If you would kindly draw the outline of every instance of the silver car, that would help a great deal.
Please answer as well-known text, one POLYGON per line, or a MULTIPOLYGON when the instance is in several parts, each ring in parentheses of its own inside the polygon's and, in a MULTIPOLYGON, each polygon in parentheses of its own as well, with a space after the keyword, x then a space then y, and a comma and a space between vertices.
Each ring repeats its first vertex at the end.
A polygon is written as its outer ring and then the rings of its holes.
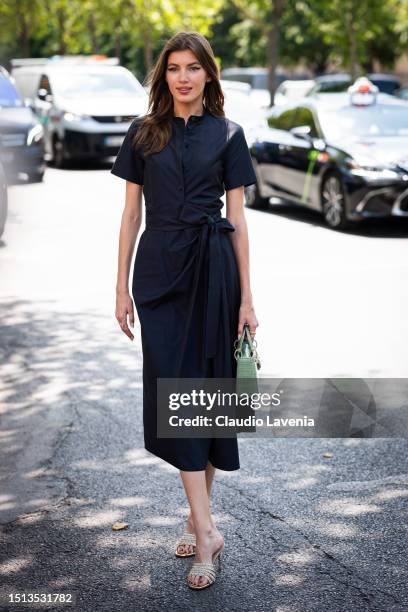
POLYGON ((135 117, 147 113, 148 97, 144 88, 133 74, 127 69, 118 65, 115 57, 110 60, 93 60, 85 57, 61 58, 63 59, 12 60, 12 74, 21 93, 27 99, 43 125, 45 133, 45 144, 47 159, 52 161, 58 167, 64 166, 67 160, 99 159, 104 157, 116 155, 130 124, 135 117))
POLYGON ((7 181, 3 166, 0 161, 0 238, 4 231, 6 221, 7 217, 8 207, 8 202, 7 181))

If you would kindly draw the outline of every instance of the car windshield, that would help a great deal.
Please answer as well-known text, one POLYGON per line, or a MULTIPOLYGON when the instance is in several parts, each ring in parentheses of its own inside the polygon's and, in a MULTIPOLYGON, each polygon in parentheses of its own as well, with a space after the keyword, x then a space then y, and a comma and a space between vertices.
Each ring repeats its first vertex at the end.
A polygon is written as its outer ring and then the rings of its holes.
POLYGON ((260 74, 255 74, 253 77, 252 83, 252 87, 255 89, 268 89, 268 75, 265 73, 258 73, 260 74))
POLYGON ((319 93, 341 93, 346 91, 348 87, 352 84, 352 80, 338 80, 334 81, 322 81, 317 83, 313 88, 312 93, 316 92, 319 93))
POLYGON ((398 89, 399 85, 397 81, 390 80, 372 79, 373 84, 374 84, 378 87, 381 92, 393 95, 396 90, 398 89))
POLYGON ((2 75, 0 75, 0 107, 20 107, 24 105, 23 101, 19 94, 9 79, 2 75))
POLYGON ((369 107, 345 107, 336 109, 319 111, 319 119, 323 132, 326 137, 335 139, 347 137, 365 137, 408 136, 408 107, 393 105, 374 105, 369 107))
POLYGON ((90 96, 117 97, 141 95, 146 95, 143 87, 135 78, 122 72, 115 73, 111 72, 103 72, 97 71, 84 73, 63 71, 51 76, 51 85, 54 92, 64 97, 90 96))

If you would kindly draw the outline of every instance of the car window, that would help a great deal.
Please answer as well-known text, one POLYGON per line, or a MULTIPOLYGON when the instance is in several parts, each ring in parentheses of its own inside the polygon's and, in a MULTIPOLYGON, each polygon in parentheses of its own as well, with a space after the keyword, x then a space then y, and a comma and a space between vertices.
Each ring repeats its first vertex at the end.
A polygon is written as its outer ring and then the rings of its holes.
POLYGON ((263 73, 261 74, 256 74, 252 76, 252 87, 255 89, 268 89, 268 75, 263 73))
POLYGON ((269 127, 282 130, 289 130, 297 125, 296 122, 297 108, 293 109, 290 109, 283 112, 276 116, 272 116, 268 118, 268 123, 269 127))
POLYGON ((101 71, 77 72, 65 70, 52 75, 52 82, 54 91, 58 94, 65 97, 90 96, 117 97, 141 95, 145 98, 146 93, 139 81, 130 73, 125 73, 121 71, 114 72, 114 71, 107 72, 101 71))
POLYGON ((399 83, 395 81, 382 79, 381 79, 374 78, 370 81, 379 88, 379 91, 385 93, 393 95, 398 88, 399 87, 399 83))
POLYGON ((224 76, 221 78, 228 80, 235 80, 237 81, 246 83, 252 86, 252 76, 249 74, 238 73, 236 74, 224 76))
POLYGON ((18 69, 12 72, 14 78, 16 87, 20 94, 24 97, 28 98, 32 100, 35 96, 38 90, 38 86, 40 75, 38 74, 25 73, 24 71, 18 69))
POLYGON ((15 88, 13 84, 9 79, 2 75, 0 75, 0 107, 19 107, 24 105, 22 99, 20 95, 15 88))
POLYGON ((351 80, 341 80, 337 81, 328 81, 318 82, 312 89, 310 93, 334 93, 345 92, 350 85, 353 84, 351 80))
POLYGON ((313 138, 318 136, 318 132, 315 120, 312 112, 309 108, 305 107, 300 107, 297 109, 296 122, 296 127, 306 125, 311 128, 310 134, 313 138))
POLYGON ((48 76, 43 74, 44 75, 41 75, 40 81, 38 89, 42 89, 46 90, 47 94, 52 94, 51 88, 48 76))

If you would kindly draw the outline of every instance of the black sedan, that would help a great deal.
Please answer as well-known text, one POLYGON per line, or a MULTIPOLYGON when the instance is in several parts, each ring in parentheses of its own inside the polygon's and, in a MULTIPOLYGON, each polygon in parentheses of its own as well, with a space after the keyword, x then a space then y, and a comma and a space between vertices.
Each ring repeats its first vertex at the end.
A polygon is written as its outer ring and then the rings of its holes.
POLYGON ((251 153, 258 180, 257 184, 246 188, 246 201, 249 206, 267 206, 271 197, 277 197, 322 212, 328 225, 337 229, 344 229, 352 223, 370 217, 400 216, 408 218, 408 104, 389 95, 380 93, 365 82, 349 93, 322 94, 313 98, 306 97, 289 105, 274 107, 268 120, 270 127, 260 132, 250 146, 251 153))

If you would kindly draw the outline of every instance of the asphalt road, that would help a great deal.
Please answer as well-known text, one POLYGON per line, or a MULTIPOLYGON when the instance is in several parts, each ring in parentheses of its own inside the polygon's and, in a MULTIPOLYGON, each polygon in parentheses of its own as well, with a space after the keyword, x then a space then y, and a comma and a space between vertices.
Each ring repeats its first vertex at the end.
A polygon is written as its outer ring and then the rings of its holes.
MULTIPOLYGON (((62 171, 48 168, 44 183, 10 187, 10 216, 0 246, 1 308, 0 331, 0 453, 0 592, 4 610, 34 609, 4 603, 7 594, 27 591, 72 593, 76 602, 66 608, 77 611, 219 611, 408 611, 407 524, 408 471, 406 439, 240 439, 241 471, 217 473, 213 510, 227 543, 221 572, 213 588, 193 593, 184 582, 191 560, 176 559, 173 550, 187 511, 178 471, 143 450, 141 414, 141 367, 140 330, 136 324, 134 344, 122 334, 114 317, 117 237, 124 196, 125 183, 108 173, 109 164, 62 171), (114 521, 127 522, 127 530, 111 531, 114 521)), ((374 222, 346 236, 326 229, 317 214, 285 206, 262 211, 246 209, 251 241, 252 287, 260 326, 257 333, 263 376, 290 377, 407 377, 407 223, 374 222)))

